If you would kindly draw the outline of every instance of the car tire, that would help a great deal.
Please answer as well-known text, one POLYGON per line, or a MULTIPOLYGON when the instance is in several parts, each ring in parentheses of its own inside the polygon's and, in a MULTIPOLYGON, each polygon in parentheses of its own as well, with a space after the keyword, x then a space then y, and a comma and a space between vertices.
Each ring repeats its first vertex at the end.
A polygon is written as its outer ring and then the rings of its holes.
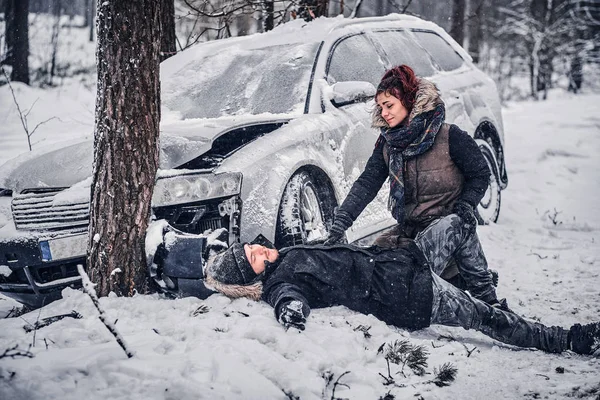
POLYGON ((319 185, 314 177, 306 171, 300 171, 291 178, 285 188, 279 208, 275 240, 276 248, 291 246, 325 238, 327 234, 327 228, 332 222, 334 205, 332 193, 326 185, 319 185))
POLYGON ((480 224, 485 225, 498 220, 501 206, 501 190, 499 170, 497 160, 494 152, 487 142, 481 140, 477 140, 478 145, 487 163, 491 173, 490 181, 484 195, 477 208, 478 219, 480 224))

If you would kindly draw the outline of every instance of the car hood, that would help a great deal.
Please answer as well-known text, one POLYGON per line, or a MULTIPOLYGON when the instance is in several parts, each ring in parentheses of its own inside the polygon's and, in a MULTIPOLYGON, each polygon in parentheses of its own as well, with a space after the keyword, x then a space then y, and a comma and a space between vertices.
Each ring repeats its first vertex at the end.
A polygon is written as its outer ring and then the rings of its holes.
MULTIPOLYGON (((0 188, 10 189, 17 193, 27 188, 69 187, 88 178, 92 175, 93 156, 93 140, 89 139, 84 141, 64 143, 45 149, 24 154, 9 161, 0 167, 0 188)), ((160 145, 160 169, 175 169, 201 155, 210 149, 214 140, 227 132, 245 127, 277 122, 288 122, 292 116, 272 115, 246 116, 224 117, 216 119, 202 119, 173 121, 161 124, 160 145)))

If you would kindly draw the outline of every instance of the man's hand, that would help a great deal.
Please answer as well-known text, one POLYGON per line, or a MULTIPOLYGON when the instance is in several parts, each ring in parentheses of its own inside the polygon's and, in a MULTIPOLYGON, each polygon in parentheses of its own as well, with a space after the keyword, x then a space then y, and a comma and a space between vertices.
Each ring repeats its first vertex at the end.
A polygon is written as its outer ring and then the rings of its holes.
POLYGON ((324 245, 329 246, 343 242, 345 231, 354 223, 351 217, 348 213, 343 211, 338 211, 340 212, 336 212, 334 219, 327 238, 324 243, 324 245))
POLYGON ((297 300, 293 300, 283 304, 279 310, 278 322, 283 325, 287 329, 293 327, 302 331, 305 329, 306 317, 303 310, 304 305, 301 301, 297 300))
POLYGON ((469 235, 472 235, 476 230, 478 223, 476 216, 475 216, 473 208, 470 204, 463 200, 458 200, 454 205, 453 212, 459 216, 468 232, 469 235))

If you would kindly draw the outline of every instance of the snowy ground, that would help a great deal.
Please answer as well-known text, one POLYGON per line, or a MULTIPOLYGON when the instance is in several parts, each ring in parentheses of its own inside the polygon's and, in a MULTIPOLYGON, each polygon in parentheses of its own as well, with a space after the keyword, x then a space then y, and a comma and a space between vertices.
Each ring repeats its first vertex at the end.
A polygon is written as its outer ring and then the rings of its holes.
MULTIPOLYGON (((136 355, 129 360, 100 321, 90 299, 78 291, 64 290, 64 299, 20 317, 0 320, 0 353, 16 345, 23 350, 29 348, 34 358, 0 358, 0 399, 134 399, 333 399, 333 382, 346 371, 335 391, 335 397, 351 399, 379 399, 389 392, 398 399, 411 398, 436 399, 597 398, 600 394, 600 359, 571 354, 554 355, 502 345, 476 332, 437 326, 411 333, 386 325, 370 316, 357 314, 341 307, 312 311, 305 332, 286 331, 274 320, 272 309, 265 304, 215 295, 205 301, 194 299, 167 300, 159 295, 101 299, 101 303, 136 355), (399 366, 391 365, 396 382, 407 387, 384 386, 380 373, 386 375, 386 361, 376 352, 382 344, 408 338, 412 343, 425 346, 430 353, 428 372, 449 361, 458 368, 457 380, 448 387, 418 383, 433 377, 396 374, 399 366), (72 312, 81 313, 83 319, 68 318, 27 334, 23 328, 45 317, 72 312), (355 328, 366 325, 370 338, 355 328), (206 313, 194 313, 201 305, 208 307, 206 313), (329 385, 324 377, 334 375, 329 385), (457 339, 449 342, 440 335, 457 339)), ((501 271, 499 292, 516 312, 548 324, 567 326, 600 320, 600 182, 598 178, 600 145, 600 95, 589 94, 577 96, 554 93, 549 101, 515 103, 504 109, 509 186, 503 193, 503 205, 499 224, 478 228, 491 266, 501 271)), ((1 131, 0 161, 15 155, 20 137, 11 137, 6 127, 1 131)), ((55 106, 54 111, 67 113, 62 120, 72 118, 72 108, 55 106)), ((40 140, 53 141, 50 133, 59 131, 48 128, 40 134, 40 140)), ((13 303, 0 298, 0 310, 8 311, 13 303)), ((73 126, 60 132, 75 130, 73 126)))

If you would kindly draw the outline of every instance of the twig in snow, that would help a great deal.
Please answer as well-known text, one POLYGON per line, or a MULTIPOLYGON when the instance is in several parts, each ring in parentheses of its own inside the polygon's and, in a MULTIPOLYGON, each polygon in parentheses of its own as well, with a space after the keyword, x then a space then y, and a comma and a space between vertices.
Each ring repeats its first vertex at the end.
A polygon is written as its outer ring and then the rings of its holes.
POLYGON ((371 338, 372 335, 368 332, 371 328, 371 326, 358 325, 357 327, 352 330, 354 331, 358 331, 362 332, 365 338, 371 338))
POLYGON ((68 317, 76 319, 80 319, 83 317, 79 313, 73 310, 71 313, 65 314, 45 318, 40 321, 36 321, 36 323, 32 325, 28 323, 28 325, 22 327, 27 333, 44 327, 68 317))
POLYGON ((478 348, 476 347, 472 348, 474 349, 469 350, 467 346, 463 343, 461 343, 466 350, 467 352, 467 358, 469 358, 472 353, 478 348))
POLYGON ((539 376, 541 376, 545 378, 545 380, 551 380, 549 379, 551 378, 546 375, 537 373, 536 375, 539 376))
MULTIPOLYGON (((434 384, 439 387, 447 386, 456 379, 457 369, 453 364, 449 363, 445 363, 438 368, 434 368, 434 372, 435 376, 433 379, 409 384, 413 387, 418 384, 434 384)), ((403 388, 409 386, 406 384, 396 384, 397 387, 403 388)))
POLYGON ((39 320, 41 313, 42 307, 40 307, 36 321, 34 325, 33 326, 33 332, 32 347, 35 347, 36 336, 38 327, 39 327, 39 320))
POLYGON ((88 276, 84 270, 82 265, 78 263, 77 268, 79 273, 82 279, 83 289, 86 294, 88 294, 99 313, 99 318, 102 322, 115 338, 117 342, 124 351, 128 358, 132 358, 134 354, 128 349, 126 344, 123 338, 119 333, 114 325, 109 322, 104 311, 100 306, 98 298, 95 291, 94 286, 90 280, 88 276))
POLYGON ((534 255, 538 257, 540 259, 545 259, 549 257, 547 256, 543 256, 537 253, 533 252, 532 252, 527 255, 534 255))
POLYGON ((16 345, 12 347, 7 349, 1 354, 0 355, 0 359, 5 358, 13 358, 13 359, 21 357, 31 358, 35 357, 33 356, 35 355, 28 350, 20 350, 18 349, 18 345, 16 345))
POLYGON ((350 389, 349 385, 342 383, 340 383, 341 378, 347 374, 351 372, 350 371, 346 371, 340 375, 336 380, 333 385, 331 400, 335 400, 339 399, 335 397, 335 394, 336 388, 339 384, 339 386, 343 386, 349 389, 350 389))
POLYGON ((204 304, 200 304, 197 309, 191 313, 192 318, 193 317, 209 312, 209 307, 204 304))

